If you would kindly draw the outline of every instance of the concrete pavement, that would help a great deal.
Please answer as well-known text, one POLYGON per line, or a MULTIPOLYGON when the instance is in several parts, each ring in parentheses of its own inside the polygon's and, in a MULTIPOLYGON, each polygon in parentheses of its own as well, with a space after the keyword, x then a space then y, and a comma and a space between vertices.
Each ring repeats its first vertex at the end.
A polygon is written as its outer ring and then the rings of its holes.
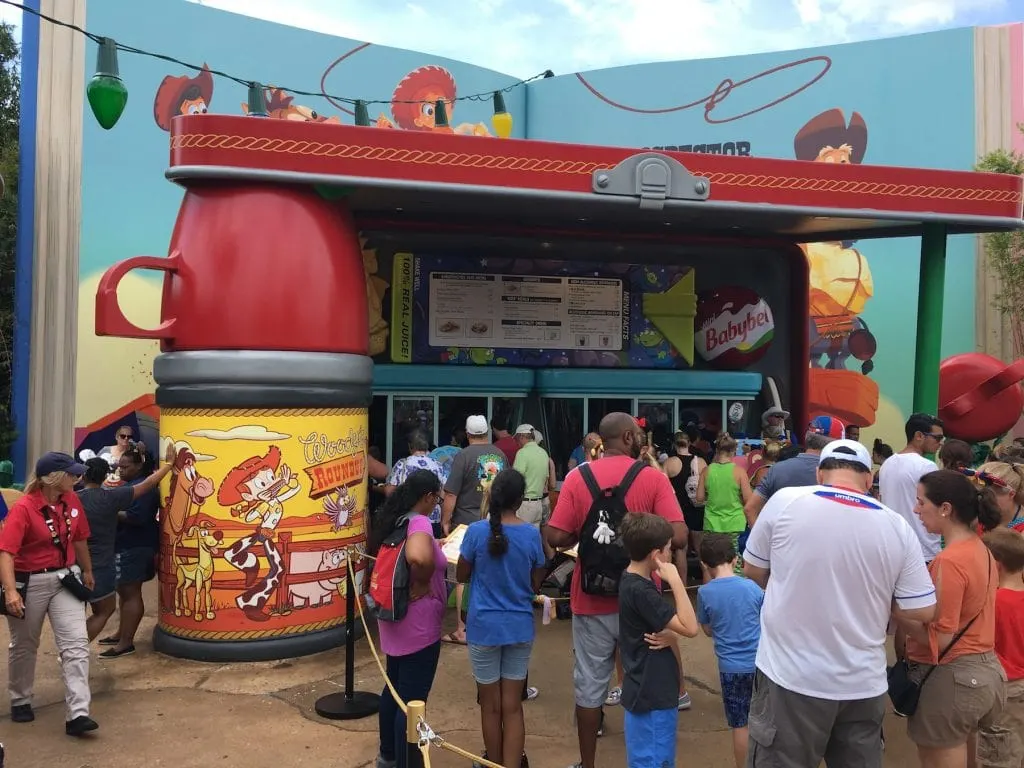
MULTIPOLYGON (((92 659, 93 716, 102 726, 94 737, 78 740, 63 735, 63 691, 52 637, 47 624, 38 662, 35 701, 37 720, 31 724, 12 724, 5 703, 0 704, 0 738, 8 752, 6 768, 211 768, 353 768, 371 765, 377 750, 376 718, 348 722, 326 721, 315 715, 313 704, 320 696, 342 689, 345 649, 287 661, 252 664, 209 664, 172 659, 153 652, 150 638, 156 615, 156 593, 152 582, 146 590, 147 616, 137 638, 137 654, 115 660, 92 659)), ((549 626, 539 626, 529 681, 541 690, 539 699, 526 703, 527 749, 533 768, 564 768, 579 759, 572 722, 570 622, 553 621, 549 626)), ((694 708, 679 715, 678 764, 715 768, 732 768, 731 742, 722 711, 717 672, 710 639, 702 637, 682 643, 682 655, 694 708)), ((429 725, 448 740, 475 753, 482 749, 474 687, 465 648, 445 645, 427 712, 429 725)), ((599 741, 598 766, 625 766, 621 709, 607 709, 606 736, 599 741)), ((917 763, 902 722, 890 717, 885 726, 889 740, 884 764, 893 768, 917 763)), ((359 690, 380 691, 383 681, 364 640, 356 649, 356 683, 359 690)), ((432 749, 433 768, 469 768, 465 759, 432 749)), ((7 664, 0 664, 0 682, 6 690, 7 664)), ((7 628, 3 623, 0 636, 6 640, 7 628)))

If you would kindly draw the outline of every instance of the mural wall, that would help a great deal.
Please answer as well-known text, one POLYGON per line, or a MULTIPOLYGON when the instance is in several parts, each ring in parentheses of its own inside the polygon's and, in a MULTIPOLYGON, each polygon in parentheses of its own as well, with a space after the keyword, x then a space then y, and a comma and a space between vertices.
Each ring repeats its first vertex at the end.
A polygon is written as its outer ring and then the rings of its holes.
MULTIPOLYGON (((972 30, 953 31, 800 52, 634 66, 540 80, 505 94, 516 137, 800 159, 805 161, 970 168, 975 160, 973 46, 972 30)), ((372 124, 384 130, 446 130, 475 135, 493 135, 491 101, 451 102, 456 95, 489 91, 514 84, 515 78, 452 61, 279 26, 177 1, 146 9, 124 0, 89 4, 87 27, 141 48, 171 52, 179 58, 271 84, 265 93, 270 118, 352 123, 350 104, 328 96, 295 96, 289 88, 369 100, 372 124), (433 111, 436 100, 447 100, 450 128, 436 127, 433 111)), ((165 254, 181 195, 164 177, 169 123, 174 115, 207 111, 245 114, 246 89, 229 80, 133 55, 120 66, 132 99, 116 129, 107 133, 87 118, 84 139, 77 423, 83 434, 152 391, 151 369, 155 343, 95 337, 91 330, 98 275, 112 263, 137 254, 165 254)), ((811 389, 816 406, 897 438, 911 399, 918 242, 909 240, 817 243, 804 248, 811 268, 811 389)), ((949 246, 943 356, 972 349, 974 344, 974 246, 971 238, 953 238, 949 246)), ((370 247, 365 258, 373 349, 383 351, 388 339, 392 259, 379 260, 370 247)), ((122 283, 121 303, 132 322, 150 326, 158 323, 160 281, 130 274, 122 283)), ((646 328, 624 329, 620 315, 617 323, 651 367, 682 365, 687 358, 655 328, 644 344, 646 328)), ((446 319, 410 351, 418 360, 431 355, 440 336, 472 332, 473 318, 446 319)), ((496 346, 451 343, 456 364, 494 364, 473 351, 496 346)), ((602 337, 613 335, 595 327, 587 354, 621 360, 624 349, 600 350, 602 337)), ((433 271, 452 270, 443 253, 434 256, 433 271)), ((643 281, 647 274, 636 270, 613 279, 643 281)), ((679 278, 655 269, 654 279, 672 283, 679 278)), ((275 222, 255 222, 255 236, 275 222)))

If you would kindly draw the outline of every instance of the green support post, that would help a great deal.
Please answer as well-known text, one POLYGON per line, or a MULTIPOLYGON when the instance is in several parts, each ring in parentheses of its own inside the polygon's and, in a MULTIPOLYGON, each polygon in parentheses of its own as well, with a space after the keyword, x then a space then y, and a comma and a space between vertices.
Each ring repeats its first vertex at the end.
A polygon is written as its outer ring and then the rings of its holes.
POLYGON ((938 410, 939 365, 941 358, 941 350, 947 233, 944 224, 931 224, 925 226, 921 243, 914 379, 913 411, 936 415, 938 410))

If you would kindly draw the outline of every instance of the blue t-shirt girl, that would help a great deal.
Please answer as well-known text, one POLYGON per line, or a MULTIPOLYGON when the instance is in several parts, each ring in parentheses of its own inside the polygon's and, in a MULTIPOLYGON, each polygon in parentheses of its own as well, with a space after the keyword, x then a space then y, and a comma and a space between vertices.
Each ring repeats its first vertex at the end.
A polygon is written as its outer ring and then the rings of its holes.
POLYGON ((477 684, 484 725, 485 757, 502 765, 519 765, 525 739, 522 706, 509 710, 504 692, 512 692, 518 700, 524 694, 534 635, 533 599, 546 572, 546 561, 538 528, 517 518, 516 513, 525 498, 525 477, 517 470, 509 468, 499 471, 483 496, 487 518, 470 524, 462 541, 457 569, 457 580, 471 583, 466 631, 471 668, 477 684))

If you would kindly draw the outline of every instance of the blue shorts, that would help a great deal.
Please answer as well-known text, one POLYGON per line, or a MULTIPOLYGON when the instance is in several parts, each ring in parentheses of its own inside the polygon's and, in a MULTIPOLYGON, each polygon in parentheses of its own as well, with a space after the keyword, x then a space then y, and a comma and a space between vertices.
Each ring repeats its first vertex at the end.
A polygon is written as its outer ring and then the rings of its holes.
POLYGON ((485 685, 497 683, 500 679, 521 681, 526 680, 533 643, 529 642, 498 646, 486 646, 469 644, 468 651, 474 678, 478 684, 485 685))
POLYGON ((93 567, 93 575, 95 584, 88 602, 92 603, 98 602, 106 598, 114 595, 117 581, 116 576, 116 568, 113 562, 108 565, 99 567, 93 567))
POLYGON ((754 682, 755 673, 720 673, 720 680, 726 720, 730 728, 742 728, 747 726, 754 682))
POLYGON ((678 710, 674 708, 635 714, 627 710, 624 713, 624 727, 628 768, 673 768, 676 764, 676 731, 678 720, 678 710))
POLYGON ((126 584, 146 582, 153 579, 156 575, 155 562, 155 549, 148 547, 136 547, 116 553, 115 557, 116 577, 118 586, 126 584))

